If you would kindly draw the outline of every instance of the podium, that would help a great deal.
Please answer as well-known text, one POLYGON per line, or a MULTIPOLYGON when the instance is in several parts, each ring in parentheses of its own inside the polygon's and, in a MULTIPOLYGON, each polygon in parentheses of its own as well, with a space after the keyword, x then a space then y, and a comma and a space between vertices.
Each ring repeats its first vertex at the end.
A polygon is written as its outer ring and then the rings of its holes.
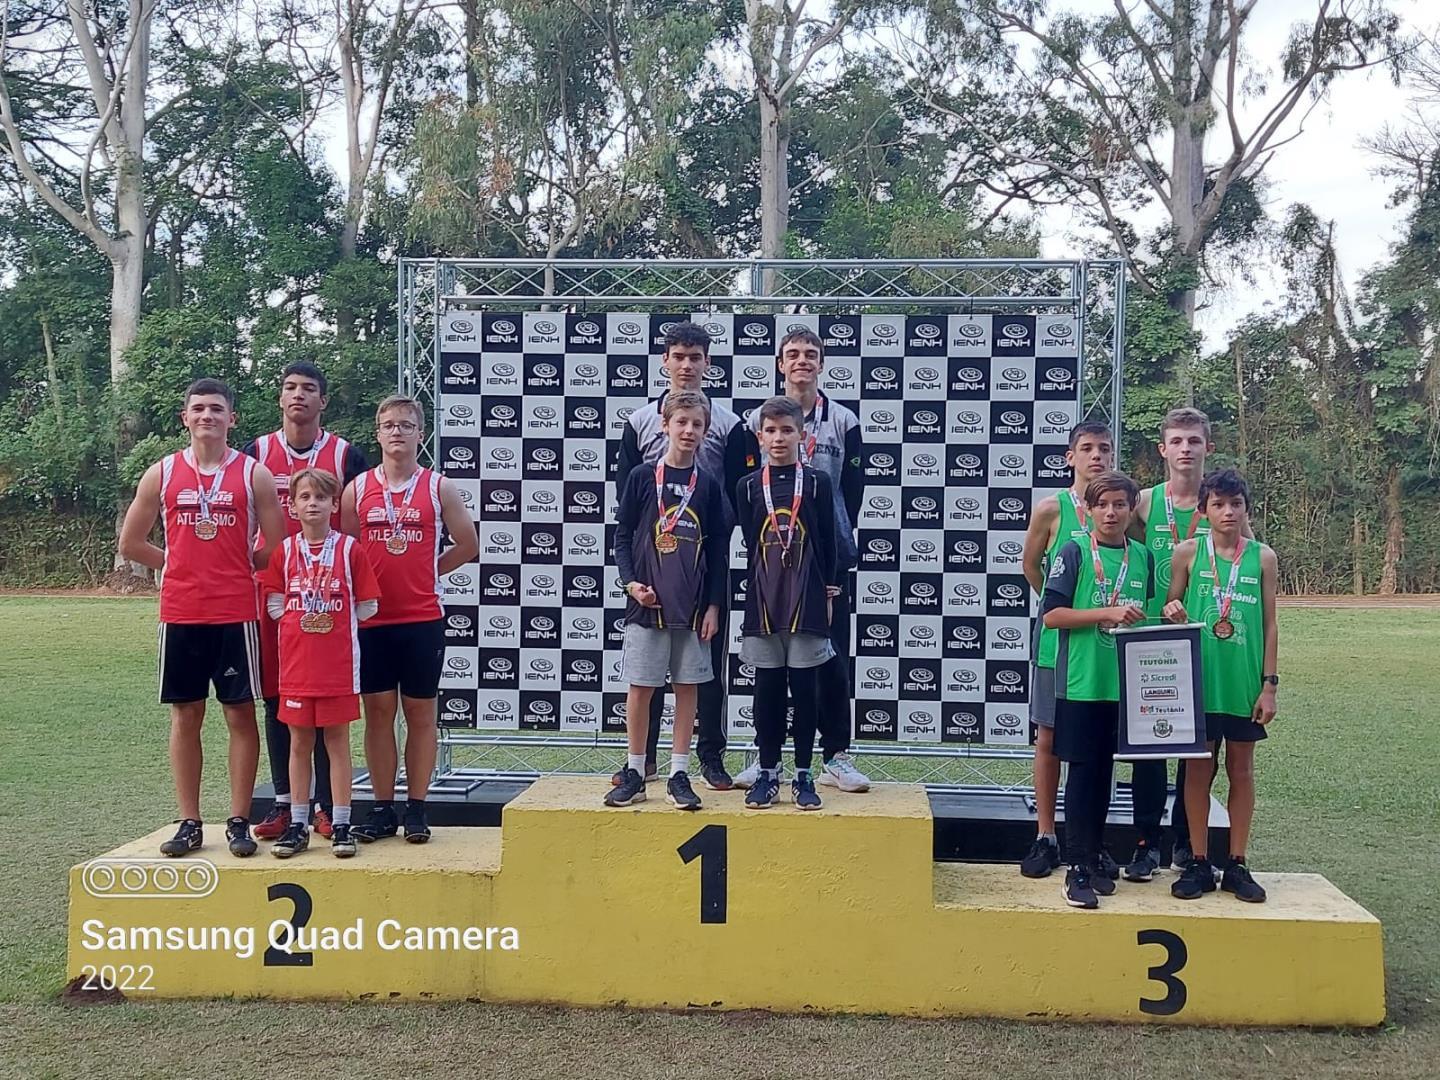
POLYGON ((920 786, 880 785, 867 795, 826 794, 825 809, 806 813, 785 802, 764 812, 744 809, 742 792, 703 792, 704 810, 682 814, 663 802, 663 784, 650 786, 651 801, 623 811, 602 807, 603 778, 542 778, 505 808, 502 828, 440 828, 426 846, 391 839, 362 847, 355 860, 335 860, 323 839, 294 859, 234 859, 217 844, 186 860, 154 857, 164 829, 70 870, 68 975, 134 997, 260 997, 282 999, 458 999, 647 1007, 1075 1019, 1196 1024, 1375 1025, 1385 1016, 1381 927, 1376 919, 1319 875, 1261 874, 1271 901, 1248 906, 1221 892, 1192 903, 1171 898, 1166 875, 1142 886, 1125 883, 1094 912, 1073 911, 1060 898, 1061 875, 1028 881, 1012 866, 934 862, 930 805, 920 786))

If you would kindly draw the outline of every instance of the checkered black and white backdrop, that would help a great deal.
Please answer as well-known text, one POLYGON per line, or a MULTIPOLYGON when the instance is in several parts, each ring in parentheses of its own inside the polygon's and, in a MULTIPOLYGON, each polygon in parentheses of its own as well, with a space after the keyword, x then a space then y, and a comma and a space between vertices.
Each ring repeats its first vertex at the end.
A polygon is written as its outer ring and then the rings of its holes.
MULTIPOLYGON (((1070 483, 1064 447, 1078 412, 1078 323, 1069 316, 887 316, 484 313, 456 310, 441 315, 436 461, 459 486, 478 526, 480 557, 442 581, 449 639, 440 701, 443 724, 492 730, 619 732, 624 728, 624 686, 619 679, 623 600, 611 554, 619 438, 629 412, 666 387, 660 359, 667 326, 686 317, 705 325, 714 340, 704 390, 742 415, 779 389, 775 359, 777 338, 799 326, 819 332, 827 347, 822 392, 854 410, 862 422, 867 490, 858 525, 859 564, 853 577, 855 735, 858 740, 1025 745, 1031 599, 1020 569, 1023 539, 1032 503, 1070 483)), ((737 533, 733 538, 729 731, 737 741, 750 736, 753 672, 737 660, 744 561, 737 533)))

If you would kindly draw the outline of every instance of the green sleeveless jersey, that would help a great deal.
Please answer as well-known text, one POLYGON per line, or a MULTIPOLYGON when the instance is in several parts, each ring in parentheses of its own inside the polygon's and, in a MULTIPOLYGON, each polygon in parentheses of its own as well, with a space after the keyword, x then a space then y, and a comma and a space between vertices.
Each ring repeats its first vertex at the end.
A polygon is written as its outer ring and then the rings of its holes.
MULTIPOLYGON (((1056 696, 1067 700, 1086 701, 1119 701, 1118 658, 1114 636, 1094 626, 1057 631, 1056 696)), ((1106 581, 1106 591, 1113 591, 1128 550, 1129 556, 1117 603, 1124 600, 1143 607, 1151 585, 1149 561, 1145 547, 1133 539, 1127 539, 1125 548, 1100 546, 1099 550, 1106 581)), ((1088 542, 1075 541, 1079 554, 1071 607, 1078 610, 1090 610, 1108 605, 1095 577, 1093 556, 1088 542)))
MULTIPOLYGON (((1149 511, 1145 524, 1145 542, 1154 563, 1155 584, 1154 595, 1146 607, 1146 616, 1153 619, 1161 618, 1171 580, 1171 562, 1176 539, 1170 528, 1165 509, 1165 483, 1152 486, 1149 511)), ((1174 506, 1175 530, 1181 542, 1189 537, 1192 521, 1199 512, 1198 508, 1186 510, 1174 506)), ((1202 538, 1209 530, 1208 522, 1202 515, 1195 527, 1195 536, 1202 538)))
POLYGON ((1190 620, 1206 624, 1201 634, 1202 683, 1205 711, 1249 717, 1260 692, 1264 649, 1264 630, 1261 585, 1261 543, 1247 540, 1240 557, 1240 567, 1228 618, 1234 626, 1234 635, 1222 641, 1212 630, 1219 617, 1220 600, 1231 576, 1232 562, 1215 553, 1219 581, 1212 571, 1204 539, 1199 542, 1183 602, 1190 620))
MULTIPOLYGON (((1088 550, 1089 517, 1088 511, 1084 523, 1080 519, 1072 492, 1068 489, 1058 492, 1059 516, 1056 532, 1045 554, 1044 569, 1047 575, 1058 550, 1069 540, 1076 540, 1084 550, 1088 550)), ((1044 668, 1055 668, 1059 631, 1045 627, 1040 621, 1036 649, 1036 666, 1044 668)))

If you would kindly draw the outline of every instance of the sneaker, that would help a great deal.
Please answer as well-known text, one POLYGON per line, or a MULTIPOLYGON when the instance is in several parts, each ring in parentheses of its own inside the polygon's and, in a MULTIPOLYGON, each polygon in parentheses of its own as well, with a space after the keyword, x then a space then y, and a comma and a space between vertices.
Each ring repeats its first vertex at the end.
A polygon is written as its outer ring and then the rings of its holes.
POLYGON ((627 767, 621 771, 623 781, 606 793, 603 804, 613 807, 624 807, 646 800, 645 778, 636 770, 627 767))
POLYGON ((334 826, 330 814, 322 807, 317 806, 313 810, 311 816, 311 825, 312 831, 325 838, 331 838, 334 826))
POLYGON ((407 804, 404 816, 404 838, 407 842, 417 844, 426 843, 431 837, 431 832, 428 826, 425 807, 421 805, 407 804))
POLYGON ((1089 885, 1097 895, 1103 897, 1113 896, 1117 888, 1116 879, 1092 866, 1089 871, 1089 885))
POLYGON ((840 752, 824 765, 818 778, 819 783, 836 787, 845 792, 867 792, 870 787, 870 779, 855 766, 852 756, 847 752, 840 752))
POLYGON ((1179 899, 1190 900, 1199 899, 1204 893, 1213 892, 1216 888, 1213 866, 1207 858, 1191 858, 1179 879, 1172 884, 1171 895, 1179 899))
POLYGON ((701 762, 701 772, 704 783, 710 790, 719 791, 725 791, 730 790, 737 786, 725 767, 722 759, 718 757, 701 762))
POLYGON ((397 815, 392 805, 373 805, 365 821, 351 826, 350 833, 352 837, 362 842, 367 843, 397 835, 399 824, 397 815))
POLYGON ((247 857, 253 855, 257 850, 258 846, 250 833, 250 824, 247 818, 241 817, 232 817, 227 820, 226 829, 226 836, 230 853, 238 857, 247 857))
POLYGON ((1193 852, 1188 837, 1177 837, 1172 849, 1171 870, 1178 872, 1183 872, 1193 858, 1193 852))
MULTIPOLYGON (((759 773, 758 759, 734 777, 733 782, 734 787, 742 789, 749 789, 754 785, 759 773)), ((783 780, 783 771, 779 773, 779 778, 783 780)))
POLYGON ((272 846, 271 854, 279 858, 289 858, 307 849, 309 842, 309 832, 307 826, 292 821, 283 834, 272 846))
POLYGON ((1087 868, 1075 866, 1067 870, 1062 895, 1069 906, 1084 909, 1097 909, 1099 904, 1091 873, 1087 868))
POLYGON ((291 817, 289 804, 274 803, 269 811, 262 821, 254 826, 253 833, 257 839, 273 841, 281 836, 290 823, 291 817))
POLYGON ((666 799, 670 804, 678 809, 689 811, 701 809, 701 802, 692 787, 687 773, 681 771, 670 776, 667 781, 666 792, 666 799))
POLYGON ((333 825, 331 836, 332 853, 338 858, 350 858, 356 855, 357 845, 349 824, 333 825))
POLYGON ((1026 855, 1019 864, 1022 875, 1028 878, 1043 878, 1048 876, 1061 865, 1059 848, 1057 840, 1051 837, 1037 837, 1026 855))
POLYGON ((1098 873, 1109 878, 1113 881, 1119 879, 1121 872, 1119 865, 1107 849, 1102 848, 1099 856, 1097 869, 1098 873))
POLYGON ((791 786, 793 802, 799 810, 819 810, 822 806, 822 801, 815 788, 815 782, 808 770, 806 771, 797 771, 797 776, 791 786))
MULTIPOLYGON (((645 782, 655 782, 659 780, 658 765, 656 762, 647 762, 645 766, 645 782)), ((616 787, 621 786, 626 768, 624 767, 611 775, 611 783, 612 787, 616 787)))
POLYGON ((1237 899, 1250 903, 1263 903, 1267 898, 1266 890, 1255 881, 1243 859, 1232 858, 1225 868, 1220 885, 1222 891, 1233 893, 1237 899))
POLYGON ((184 819, 179 822, 179 827, 174 837, 160 845, 161 854, 170 857, 181 856, 200 849, 203 843, 203 833, 202 822, 196 819, 184 819))
POLYGON ((1150 882, 1160 867, 1160 853, 1153 845, 1141 844, 1136 847, 1131 862, 1124 868, 1123 875, 1128 882, 1150 882))
POLYGON ((779 776, 770 776, 760 775, 757 768, 757 774, 753 782, 750 786, 745 801, 746 808, 755 809, 765 809, 771 807, 777 801, 780 784, 779 776))

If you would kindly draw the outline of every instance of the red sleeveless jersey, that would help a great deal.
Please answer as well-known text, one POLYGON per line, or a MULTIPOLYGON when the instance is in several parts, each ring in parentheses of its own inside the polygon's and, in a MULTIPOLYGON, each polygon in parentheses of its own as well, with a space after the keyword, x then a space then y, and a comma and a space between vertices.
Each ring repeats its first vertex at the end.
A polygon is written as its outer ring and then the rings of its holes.
MULTIPOLYGON (((363 551, 353 538, 339 534, 324 611, 332 617, 329 631, 312 634, 301 629, 306 583, 305 565, 299 546, 307 542, 299 535, 288 537, 274 553, 260 580, 262 597, 276 592, 285 596, 285 610, 279 622, 279 693, 304 697, 332 697, 359 693, 360 657, 356 603, 380 598, 376 577, 363 551)), ((322 548, 311 544, 310 553, 318 559, 322 548)))
MULTIPOLYGON (((301 530, 301 523, 289 500, 290 476, 304 468, 315 467, 331 473, 339 479, 343 491, 345 457, 350 444, 345 440, 329 432, 321 431, 309 452, 300 455, 291 450, 282 430, 256 438, 255 458, 274 474, 277 494, 284 516, 288 535, 297 535, 301 530)), ((331 521, 331 528, 339 532, 341 525, 338 499, 331 521)))
POLYGON ((216 473, 200 474, 189 449, 162 458, 161 496, 166 558, 161 582, 160 621, 181 624, 221 624, 257 620, 258 614, 252 558, 258 526, 254 504, 253 475, 257 461, 230 449, 219 471, 220 483, 210 503, 209 525, 203 523, 201 489, 208 498, 216 473), (201 538, 213 531, 212 539, 201 538))
POLYGON ((404 539, 404 551, 392 550, 391 532, 384 495, 385 481, 382 466, 358 475, 354 481, 356 511, 360 524, 360 544, 376 572, 381 592, 379 613, 365 624, 371 626, 434 620, 442 616, 438 567, 442 528, 439 474, 419 467, 408 506, 404 506, 405 492, 391 492, 390 500, 397 517, 398 532, 404 539))

